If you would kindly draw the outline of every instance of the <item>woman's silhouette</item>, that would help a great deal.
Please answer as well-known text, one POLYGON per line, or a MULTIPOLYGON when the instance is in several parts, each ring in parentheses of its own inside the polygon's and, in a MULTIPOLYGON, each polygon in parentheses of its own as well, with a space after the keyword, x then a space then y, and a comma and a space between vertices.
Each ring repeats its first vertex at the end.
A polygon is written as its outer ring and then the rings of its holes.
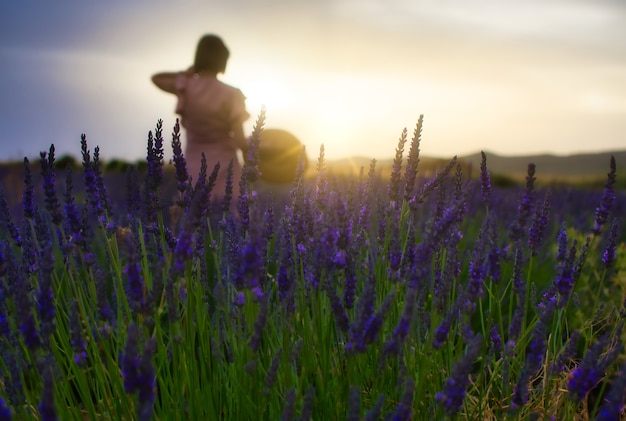
POLYGON ((247 149, 247 140, 243 130, 243 122, 250 117, 245 107, 245 97, 240 90, 218 80, 217 75, 224 72, 229 56, 229 51, 220 37, 211 34, 203 36, 198 43, 193 66, 185 71, 158 73, 152 76, 153 83, 162 90, 176 95, 178 100, 175 113, 180 114, 181 123, 186 133, 185 157, 189 174, 194 184, 200 173, 202 152, 207 158, 207 173, 211 173, 216 163, 220 162, 220 170, 211 197, 218 198, 223 197, 225 190, 228 164, 233 161, 233 186, 237 188, 241 174, 241 167, 237 157, 237 149, 247 149))

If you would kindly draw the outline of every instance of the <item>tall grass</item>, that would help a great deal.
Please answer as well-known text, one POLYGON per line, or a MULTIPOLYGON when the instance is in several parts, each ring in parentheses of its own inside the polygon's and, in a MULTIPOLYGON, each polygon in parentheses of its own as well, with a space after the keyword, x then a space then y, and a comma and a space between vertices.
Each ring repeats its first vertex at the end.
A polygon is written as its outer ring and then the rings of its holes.
POLYGON ((0 272, 1 384, 0 419, 175 419, 350 419, 586 419, 617 420, 623 411, 626 376, 623 342, 626 254, 619 217, 626 204, 624 194, 615 190, 615 164, 613 159, 603 191, 543 190, 535 188, 535 165, 529 164, 525 187, 504 189, 492 187, 485 154, 479 179, 468 179, 454 157, 434 178, 419 177, 421 116, 410 140, 405 129, 398 142, 391 178, 382 180, 374 162, 357 177, 336 178, 326 172, 323 148, 318 159, 316 180, 306 180, 301 170, 287 198, 258 190, 256 159, 265 117, 261 112, 252 135, 242 182, 236 187, 230 181, 224 202, 212 201, 212 187, 218 170, 232 175, 232 167, 207 168, 198 181, 188 179, 177 124, 172 137, 178 194, 171 209, 162 189, 165 178, 161 121, 148 137, 146 177, 129 168, 126 201, 112 200, 120 185, 106 185, 97 148, 91 153, 82 137, 84 195, 75 195, 71 173, 59 192, 53 147, 41 155, 42 195, 38 195, 27 159, 21 215, 13 215, 4 197, 0 204, 0 272))

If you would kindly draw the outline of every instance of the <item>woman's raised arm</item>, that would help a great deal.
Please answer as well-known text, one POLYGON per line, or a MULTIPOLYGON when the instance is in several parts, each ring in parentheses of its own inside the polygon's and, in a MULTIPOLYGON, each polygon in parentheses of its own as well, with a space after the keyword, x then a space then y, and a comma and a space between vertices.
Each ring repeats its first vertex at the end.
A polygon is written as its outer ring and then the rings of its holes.
POLYGON ((162 72, 153 75, 151 79, 154 84, 159 88, 164 91, 170 93, 175 94, 176 92, 175 80, 179 73, 177 72, 162 72))

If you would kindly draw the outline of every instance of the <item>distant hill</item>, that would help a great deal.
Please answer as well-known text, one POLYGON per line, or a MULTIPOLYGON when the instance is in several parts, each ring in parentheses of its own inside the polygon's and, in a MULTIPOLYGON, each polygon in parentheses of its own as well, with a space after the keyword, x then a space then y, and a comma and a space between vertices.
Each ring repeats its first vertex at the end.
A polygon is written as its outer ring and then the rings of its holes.
MULTIPOLYGON (((626 173, 626 150, 621 151, 578 154, 561 156, 546 154, 508 157, 485 151, 487 159, 487 168, 493 173, 516 175, 526 174, 528 164, 533 162, 536 166, 536 173, 538 177, 593 177, 606 175, 610 169, 610 155, 614 156, 616 161, 617 173, 622 174, 626 173)), ((460 158, 478 169, 481 161, 480 152, 460 158)))
MULTIPOLYGON (((548 154, 517 156, 505 156, 486 151, 487 167, 491 174, 507 175, 516 178, 526 176, 528 163, 534 163, 536 167, 536 175, 537 179, 562 180, 596 178, 605 177, 610 169, 610 155, 615 156, 618 177, 626 176, 626 150, 620 151, 577 154, 560 156, 548 154)), ((327 166, 331 169, 347 171, 357 174, 362 166, 367 172, 372 158, 360 157, 355 157, 328 161, 327 166)), ((453 157, 442 158, 423 156, 420 159, 420 167, 424 169, 441 168, 453 157)), ((479 169, 482 155, 478 152, 473 154, 458 157, 459 162, 469 166, 475 175, 479 169)), ((393 164, 393 158, 377 160, 376 167, 389 172, 393 164)))

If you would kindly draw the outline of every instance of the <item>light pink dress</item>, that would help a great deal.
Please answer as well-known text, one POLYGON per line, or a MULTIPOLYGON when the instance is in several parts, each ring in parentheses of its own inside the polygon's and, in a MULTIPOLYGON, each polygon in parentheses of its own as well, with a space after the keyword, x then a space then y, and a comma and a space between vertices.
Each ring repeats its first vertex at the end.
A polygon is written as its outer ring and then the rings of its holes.
POLYGON ((230 161, 233 160, 233 193, 235 198, 239 189, 239 182, 241 175, 241 167, 236 154, 238 147, 232 135, 233 127, 240 125, 250 117, 245 107, 245 97, 240 90, 224 83, 214 77, 195 74, 191 76, 179 74, 175 80, 178 100, 176 111, 181 117, 181 124, 186 132, 186 138, 185 157, 188 171, 194 185, 200 174, 202 153, 206 155, 208 179, 216 163, 220 162, 220 168, 215 186, 211 194, 212 199, 223 197, 225 191, 227 170, 230 161))

